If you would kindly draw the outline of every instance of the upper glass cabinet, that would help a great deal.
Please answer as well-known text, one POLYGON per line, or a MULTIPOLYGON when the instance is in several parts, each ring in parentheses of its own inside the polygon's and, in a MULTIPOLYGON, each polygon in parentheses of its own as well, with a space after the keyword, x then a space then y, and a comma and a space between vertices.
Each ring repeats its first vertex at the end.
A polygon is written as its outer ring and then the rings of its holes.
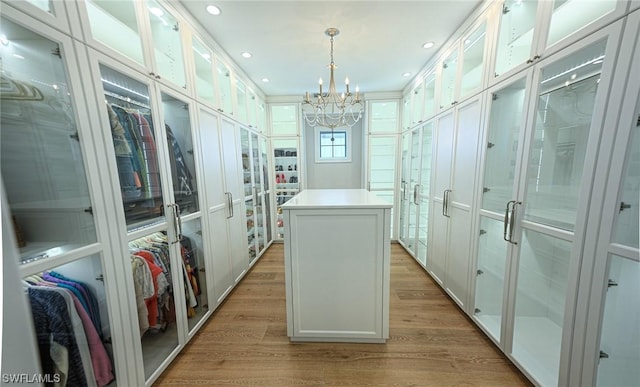
POLYGON ((507 0, 503 2, 499 26, 499 32, 497 44, 497 54, 495 68, 495 77, 499 76, 507 72, 511 69, 531 58, 532 47, 534 42, 534 29, 536 25, 536 17, 538 9, 538 0, 507 0))
POLYGON ((395 101, 372 101, 370 104, 370 118, 369 129, 370 133, 397 133, 398 129, 398 103, 395 101))
POLYGON ((456 78, 458 58, 458 51, 456 48, 442 63, 440 98, 440 108, 445 109, 454 103, 456 84, 456 78))
POLYGON ((216 63, 217 83, 219 94, 219 103, 218 110, 225 113, 229 114, 233 114, 233 103, 231 91, 232 86, 231 79, 231 73, 229 69, 224 62, 223 62, 218 58, 216 58, 216 63))
POLYGON ((243 123, 247 123, 247 89, 244 83, 240 80, 236 78, 236 106, 235 115, 237 120, 243 123))
POLYGON ((129 0, 116 1, 102 0, 87 0, 81 4, 86 4, 87 14, 92 36, 97 41, 107 46, 139 64, 144 64, 144 57, 136 10, 136 2, 129 0))
POLYGON ((213 74, 212 53, 197 37, 193 36, 192 43, 193 58, 196 87, 196 91, 198 98, 214 105, 216 104, 215 86, 213 74))
POLYGON ((431 72, 426 78, 424 84, 424 94, 423 119, 429 119, 434 114, 436 109, 435 86, 435 72, 431 72))
POLYGON ((604 16, 615 11, 618 1, 614 0, 582 1, 574 0, 557 0, 553 2, 553 7, 546 46, 549 47, 557 43, 563 39, 604 16))
MULTIPOLYGON (((0 79, 2 83, 0 90, 0 147, 2 179, 9 207, 10 212, 22 262, 58 256, 70 250, 97 242, 96 231, 81 142, 83 125, 76 124, 74 93, 67 79, 66 58, 60 56, 61 44, 45 38, 3 17, 1 21, 0 32, 7 40, 0 45, 0 79)), ((69 58, 74 57, 70 47, 65 47, 69 58)))
POLYGON ((423 114, 422 110, 424 103, 424 85, 421 81, 414 89, 412 93, 412 101, 411 105, 412 115, 412 120, 411 124, 412 126, 422 121, 423 114))
POLYGON ((298 134, 298 114, 296 105, 292 104, 288 104, 286 105, 271 105, 271 112, 272 134, 275 135, 285 135, 294 136, 298 134))
POLYGON ((460 90, 460 97, 468 96, 479 89, 482 83, 484 72, 484 56, 487 25, 483 23, 462 41, 462 70, 460 90))
POLYGON ((167 80, 176 85, 185 89, 187 88, 185 74, 183 55, 180 30, 180 22, 162 6, 154 0, 147 0, 146 6, 149 14, 151 33, 157 76, 167 80))

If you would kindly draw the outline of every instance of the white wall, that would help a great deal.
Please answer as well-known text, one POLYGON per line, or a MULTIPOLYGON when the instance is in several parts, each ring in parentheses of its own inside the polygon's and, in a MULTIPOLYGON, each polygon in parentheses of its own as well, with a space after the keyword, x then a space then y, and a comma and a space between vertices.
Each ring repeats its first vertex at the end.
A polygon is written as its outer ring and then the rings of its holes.
POLYGON ((329 163, 325 162, 319 163, 315 163, 315 132, 314 128, 304 123, 304 135, 306 159, 306 188, 311 189, 354 189, 363 188, 363 175, 364 171, 363 160, 363 145, 364 141, 363 128, 363 121, 361 120, 351 128, 351 143, 352 145, 351 162, 343 162, 329 163))

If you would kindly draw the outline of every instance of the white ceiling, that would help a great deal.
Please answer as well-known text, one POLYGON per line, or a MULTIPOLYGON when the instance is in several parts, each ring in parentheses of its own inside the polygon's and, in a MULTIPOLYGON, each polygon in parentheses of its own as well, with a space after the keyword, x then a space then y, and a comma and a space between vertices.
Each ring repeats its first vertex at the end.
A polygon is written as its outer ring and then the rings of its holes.
POLYGON ((352 88, 358 85, 363 93, 402 90, 416 73, 420 71, 433 56, 480 4, 481 0, 345 1, 306 1, 182 0, 182 5, 209 33, 228 55, 267 96, 302 95, 307 91, 315 93, 320 76, 328 86, 330 55, 330 42, 324 31, 329 27, 337 27, 341 32, 334 40, 334 61, 336 65, 336 82, 339 93, 344 90, 344 79, 348 75, 352 88), (211 3, 221 8, 221 16, 209 15, 205 9, 211 3), (428 40, 436 43, 430 50, 421 47, 428 40), (242 58, 241 53, 247 51, 253 55, 250 59, 242 58), (404 72, 410 72, 412 77, 403 77, 404 72), (263 78, 269 78, 269 83, 261 82, 263 78))

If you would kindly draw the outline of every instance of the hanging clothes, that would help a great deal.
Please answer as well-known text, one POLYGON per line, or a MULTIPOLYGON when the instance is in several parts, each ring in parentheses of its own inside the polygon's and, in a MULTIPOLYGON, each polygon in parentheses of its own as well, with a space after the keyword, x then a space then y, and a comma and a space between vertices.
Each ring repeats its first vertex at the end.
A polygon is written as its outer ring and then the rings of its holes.
POLYGON ((174 195, 177 197, 191 196, 193 194, 192 179, 191 173, 185 161, 185 159, 179 144, 170 126, 165 124, 166 133, 169 146, 169 155, 172 173, 174 195))
POLYGON ((82 360, 65 299, 59 293, 38 288, 30 287, 28 291, 33 317, 42 368, 45 375, 49 375, 50 379, 54 381, 54 375, 59 375, 61 379, 61 385, 78 386, 88 386, 86 376, 82 364, 82 360))

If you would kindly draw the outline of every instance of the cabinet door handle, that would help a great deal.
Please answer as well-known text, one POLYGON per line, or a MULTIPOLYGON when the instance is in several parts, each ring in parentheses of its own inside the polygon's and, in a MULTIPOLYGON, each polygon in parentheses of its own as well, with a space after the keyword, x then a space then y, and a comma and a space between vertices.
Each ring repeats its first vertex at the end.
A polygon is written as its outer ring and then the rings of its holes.
POLYGON ((451 217, 449 215, 448 209, 449 205, 449 195, 452 191, 453 190, 446 189, 443 193, 443 216, 447 217, 451 217))
POLYGON ((417 183, 414 187, 413 194, 413 202, 416 206, 418 204, 417 201, 417 194, 419 185, 417 183))
POLYGON ((175 206, 175 212, 176 222, 178 226, 177 241, 178 242, 180 242, 182 238, 182 223, 180 214, 181 214, 180 206, 178 204, 174 204, 175 206))
POLYGON ((227 214, 228 212, 227 219, 228 219, 232 217, 232 212, 231 214, 232 208, 232 202, 230 198, 231 198, 231 193, 229 192, 225 192, 225 194, 227 197, 227 214))
POLYGON ((407 188, 407 183, 406 181, 402 181, 403 196, 403 200, 408 200, 407 193, 408 195, 407 188))
POLYGON ((511 207, 511 211, 509 225, 509 242, 513 244, 517 244, 513 237, 514 237, 515 220, 516 216, 516 206, 522 204, 521 202, 515 201, 511 207))
POLYGON ((510 237, 511 236, 507 237, 508 233, 509 223, 510 208, 513 203, 515 203, 515 200, 512 200, 507 203, 505 210, 504 217, 504 226, 503 239, 508 242, 510 242, 510 237))
POLYGON ((233 217, 234 215, 233 201, 233 197, 231 192, 229 192, 230 202, 230 217, 233 217))
MULTIPOLYGON (((171 208, 173 215, 173 226, 174 232, 176 236, 178 235, 178 231, 177 218, 178 215, 176 211, 176 204, 175 204, 172 203, 167 205, 168 208, 171 208)), ((177 243, 177 239, 176 241, 172 241, 171 244, 173 244, 177 243)))

